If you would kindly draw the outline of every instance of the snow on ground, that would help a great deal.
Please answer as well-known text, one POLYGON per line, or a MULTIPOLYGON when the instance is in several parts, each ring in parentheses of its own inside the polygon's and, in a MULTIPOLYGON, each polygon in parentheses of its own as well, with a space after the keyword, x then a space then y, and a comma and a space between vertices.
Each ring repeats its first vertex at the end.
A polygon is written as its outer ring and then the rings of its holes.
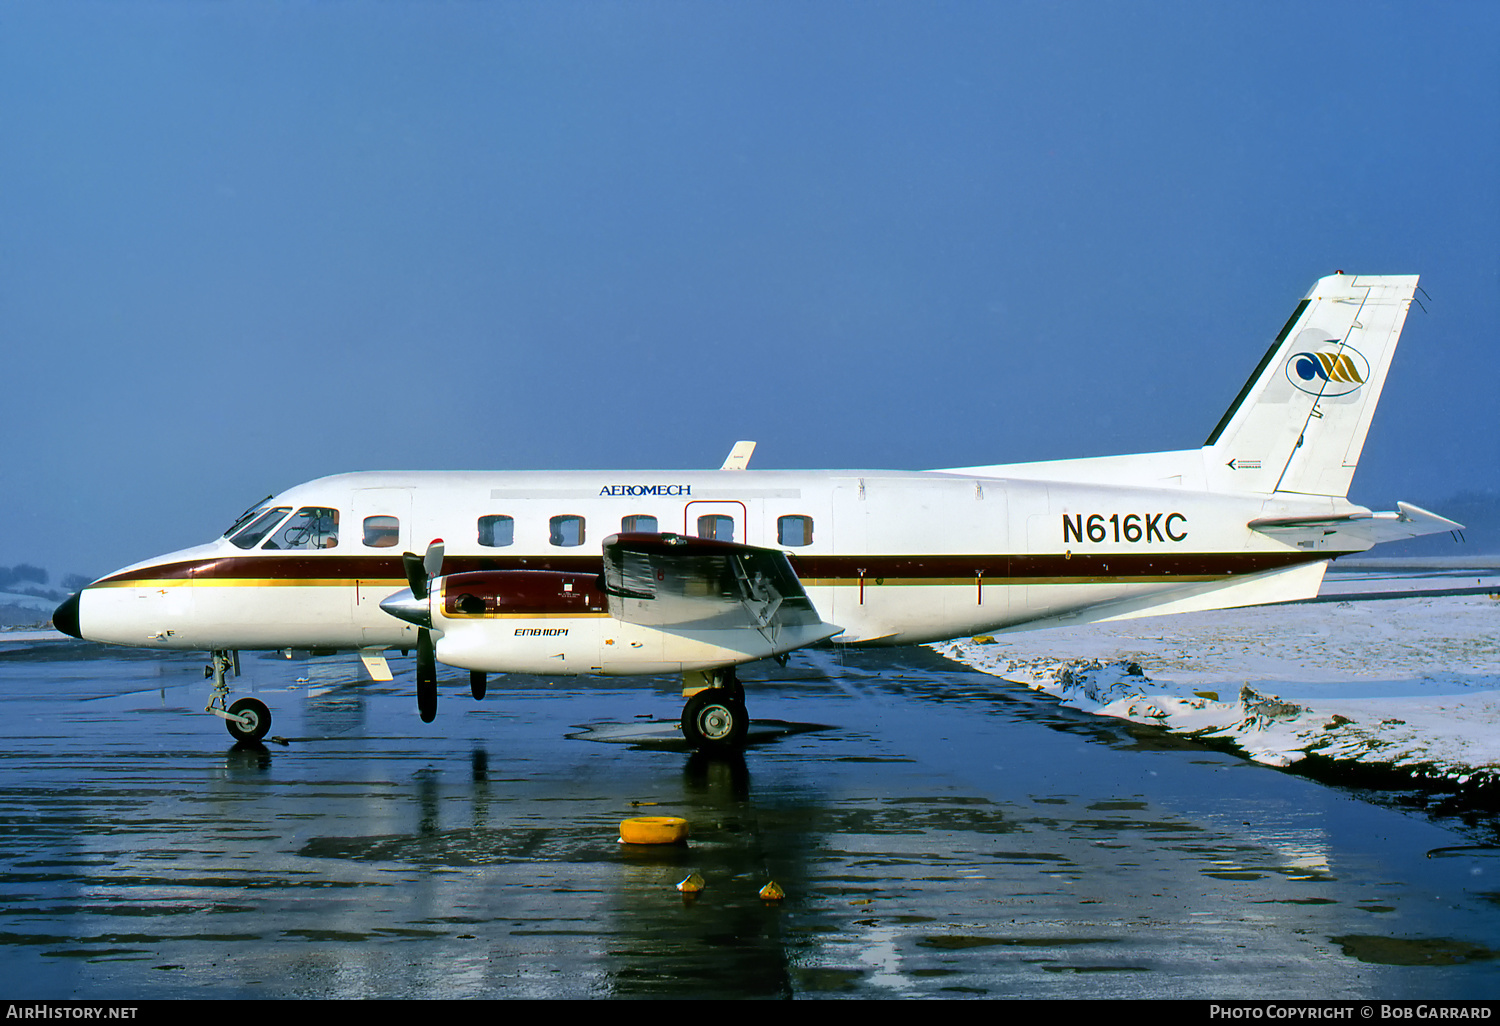
POLYGON ((1057 697, 1066 706, 1161 726, 1177 734, 1231 741, 1255 760, 1284 767, 1315 753, 1333 759, 1400 768, 1419 776, 1447 778, 1459 784, 1500 781, 1500 600, 1488 594, 1295 604, 1176 615, 1019 633, 932 646, 939 652, 975 668, 1057 697))
POLYGON ((0 591, 0 605, 17 607, 35 611, 49 616, 61 599, 46 596, 42 596, 23 593, 0 591))

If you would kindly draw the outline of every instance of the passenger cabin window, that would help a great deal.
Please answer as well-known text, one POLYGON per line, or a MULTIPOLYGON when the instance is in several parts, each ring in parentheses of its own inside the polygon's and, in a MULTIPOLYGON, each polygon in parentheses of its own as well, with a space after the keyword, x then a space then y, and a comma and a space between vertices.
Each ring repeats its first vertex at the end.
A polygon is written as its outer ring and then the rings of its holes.
POLYGON ((486 547, 504 547, 512 545, 514 540, 514 521, 511 516, 503 515, 480 516, 477 521, 478 545, 486 547))
POLYGON ((813 521, 811 517, 800 515, 787 515, 778 518, 778 543, 783 546, 796 547, 811 545, 813 538, 813 521))
POLYGON ((264 538, 280 521, 285 515, 291 511, 291 507, 278 507, 273 509, 258 511, 258 515, 252 514, 248 523, 230 538, 230 542, 243 549, 251 549, 264 538))
POLYGON ((734 542, 734 521, 732 517, 725 515, 708 514, 698 517, 697 537, 727 542, 734 542))
POLYGON ((382 515, 373 515, 365 518, 363 522, 363 540, 365 546, 377 548, 395 547, 399 540, 399 520, 396 516, 382 515))
POLYGON ((263 549, 298 550, 329 549, 336 546, 338 530, 338 511, 320 507, 303 507, 288 519, 283 527, 271 536, 262 547, 263 549))
POLYGON ((583 545, 585 538, 585 521, 583 517, 574 515, 561 515, 550 518, 550 542, 553 546, 570 547, 583 545))
POLYGON ((621 533, 659 533, 658 522, 656 517, 648 515, 631 515, 621 518, 621 533))

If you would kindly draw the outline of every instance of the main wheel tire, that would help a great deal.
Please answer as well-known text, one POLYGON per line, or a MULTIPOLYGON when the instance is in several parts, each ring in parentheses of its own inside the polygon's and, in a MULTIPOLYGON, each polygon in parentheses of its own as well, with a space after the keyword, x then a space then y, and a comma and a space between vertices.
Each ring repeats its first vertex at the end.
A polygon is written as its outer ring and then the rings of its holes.
POLYGON ((750 720, 744 703, 737 700, 723 688, 710 688, 696 693, 687 700, 681 718, 681 730, 686 740, 695 748, 706 751, 733 751, 742 748, 750 720))
POLYGON ((476 701, 483 699, 487 692, 487 674, 483 671, 470 671, 471 694, 476 701))
POLYGON ((257 699, 247 697, 234 702, 227 711, 231 716, 240 717, 246 721, 245 726, 233 719, 227 719, 225 723, 229 733, 236 741, 247 742, 259 741, 267 734, 271 723, 271 715, 267 706, 257 699))

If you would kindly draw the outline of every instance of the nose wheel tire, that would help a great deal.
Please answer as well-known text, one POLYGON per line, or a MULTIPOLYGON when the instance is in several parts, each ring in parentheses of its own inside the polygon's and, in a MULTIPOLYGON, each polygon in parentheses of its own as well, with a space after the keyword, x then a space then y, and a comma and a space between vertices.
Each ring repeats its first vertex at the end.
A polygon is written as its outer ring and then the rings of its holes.
POLYGON ((742 748, 748 728, 749 718, 743 701, 735 697, 725 688, 710 688, 693 694, 686 702, 681 719, 681 731, 691 746, 704 751, 735 751, 742 748))
POLYGON ((271 723, 271 715, 267 706, 259 700, 247 697, 237 700, 227 709, 230 716, 239 719, 226 719, 226 726, 230 734, 236 741, 249 742, 258 741, 266 735, 271 723))

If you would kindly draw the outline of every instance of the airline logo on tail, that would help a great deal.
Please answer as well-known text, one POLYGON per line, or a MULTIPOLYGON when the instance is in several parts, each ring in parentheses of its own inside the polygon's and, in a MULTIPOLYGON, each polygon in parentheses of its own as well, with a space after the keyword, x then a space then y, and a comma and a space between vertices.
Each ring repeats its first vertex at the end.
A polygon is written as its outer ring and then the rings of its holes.
POLYGON ((1298 389, 1312 395, 1330 397, 1350 394, 1362 386, 1369 376, 1369 364, 1361 354, 1336 340, 1327 340, 1328 350, 1295 353, 1287 360, 1285 377, 1298 389))

